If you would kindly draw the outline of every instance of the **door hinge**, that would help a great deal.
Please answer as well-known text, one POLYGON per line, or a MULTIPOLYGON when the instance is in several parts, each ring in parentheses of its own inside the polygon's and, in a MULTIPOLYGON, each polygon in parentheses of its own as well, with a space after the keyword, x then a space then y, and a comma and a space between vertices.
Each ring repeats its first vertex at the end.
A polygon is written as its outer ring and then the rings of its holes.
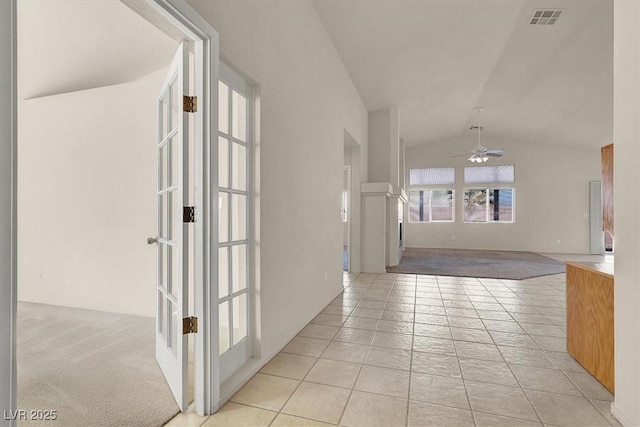
POLYGON ((183 222, 186 223, 194 223, 195 221, 195 207, 191 206, 187 206, 183 207, 183 222))
POLYGON ((197 97, 195 96, 185 96, 187 95, 183 96, 183 110, 184 112, 193 113, 197 111, 197 97))
POLYGON ((198 333, 198 321, 197 317, 188 317, 183 319, 183 335, 194 333, 198 333))

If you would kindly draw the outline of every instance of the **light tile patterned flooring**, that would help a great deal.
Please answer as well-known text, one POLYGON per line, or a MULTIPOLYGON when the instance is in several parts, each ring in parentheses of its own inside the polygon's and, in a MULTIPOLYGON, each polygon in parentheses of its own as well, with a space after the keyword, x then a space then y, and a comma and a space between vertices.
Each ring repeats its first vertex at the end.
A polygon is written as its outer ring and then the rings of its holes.
MULTIPOLYGON (((427 426, 620 426, 610 414, 611 394, 566 353, 565 275, 547 276, 523 281, 395 274, 364 274, 353 276, 345 273, 345 290, 315 318, 214 416, 201 418, 191 414, 180 414, 168 426, 317 426, 334 425, 360 427, 427 426)), ((585 256, 558 257, 563 260, 602 261, 585 256)))

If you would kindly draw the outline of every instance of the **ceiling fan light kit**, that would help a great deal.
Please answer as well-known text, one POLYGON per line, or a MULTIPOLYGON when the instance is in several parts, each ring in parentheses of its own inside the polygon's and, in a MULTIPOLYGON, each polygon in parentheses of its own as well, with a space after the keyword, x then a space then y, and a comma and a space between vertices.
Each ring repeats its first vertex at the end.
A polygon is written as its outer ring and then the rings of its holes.
POLYGON ((482 163, 488 161, 488 156, 484 155, 485 156, 474 154, 472 154, 467 160, 471 161, 472 162, 482 163))
POLYGON ((484 128, 480 124, 480 114, 483 109, 482 107, 477 107, 476 109, 478 113, 478 126, 471 126, 471 130, 478 130, 478 145, 471 150, 470 154, 465 154, 453 156, 451 157, 455 157, 468 156, 467 160, 473 163, 483 163, 489 160, 489 157, 501 157, 504 153, 504 149, 499 149, 489 150, 485 147, 481 145, 481 132, 484 128))

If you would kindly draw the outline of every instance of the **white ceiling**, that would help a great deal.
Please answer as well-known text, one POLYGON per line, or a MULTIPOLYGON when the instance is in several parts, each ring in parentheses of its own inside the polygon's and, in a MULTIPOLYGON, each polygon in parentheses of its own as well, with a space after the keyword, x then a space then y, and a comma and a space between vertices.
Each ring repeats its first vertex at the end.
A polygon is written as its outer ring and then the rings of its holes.
MULTIPOLYGON (((312 0, 369 111, 395 106, 399 108, 401 133, 408 146, 464 138, 475 144, 475 134, 467 129, 477 121, 474 107, 483 105, 483 142, 491 148, 491 139, 556 145, 600 147, 612 140, 613 82, 613 0, 312 0), (537 8, 565 9, 555 26, 529 26, 528 20, 537 8)), ((133 81, 166 66, 175 52, 176 42, 117 0, 18 0, 19 95, 24 99, 133 81)))
POLYGON ((18 0, 18 90, 20 99, 26 99, 134 81, 168 65, 177 47, 176 42, 117 0, 18 0))
POLYGON ((476 142, 476 135, 468 128, 478 120, 474 107, 483 105, 484 145, 491 146, 491 138, 541 144, 599 147, 612 141, 613 99, 613 0, 352 0, 344 1, 314 0, 314 4, 369 111, 395 106, 399 108, 401 136, 405 138, 408 146, 469 137, 470 146, 476 142), (565 9, 554 26, 527 25, 533 13, 538 8, 565 9))

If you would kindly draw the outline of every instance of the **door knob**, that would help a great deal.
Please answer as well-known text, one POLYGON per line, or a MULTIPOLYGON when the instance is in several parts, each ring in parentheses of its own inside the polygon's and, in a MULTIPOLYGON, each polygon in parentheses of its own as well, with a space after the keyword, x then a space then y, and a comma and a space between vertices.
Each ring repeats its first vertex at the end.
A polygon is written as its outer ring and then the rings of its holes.
POLYGON ((148 245, 157 244, 158 242, 158 238, 154 237, 148 237, 147 239, 147 243, 148 245))

